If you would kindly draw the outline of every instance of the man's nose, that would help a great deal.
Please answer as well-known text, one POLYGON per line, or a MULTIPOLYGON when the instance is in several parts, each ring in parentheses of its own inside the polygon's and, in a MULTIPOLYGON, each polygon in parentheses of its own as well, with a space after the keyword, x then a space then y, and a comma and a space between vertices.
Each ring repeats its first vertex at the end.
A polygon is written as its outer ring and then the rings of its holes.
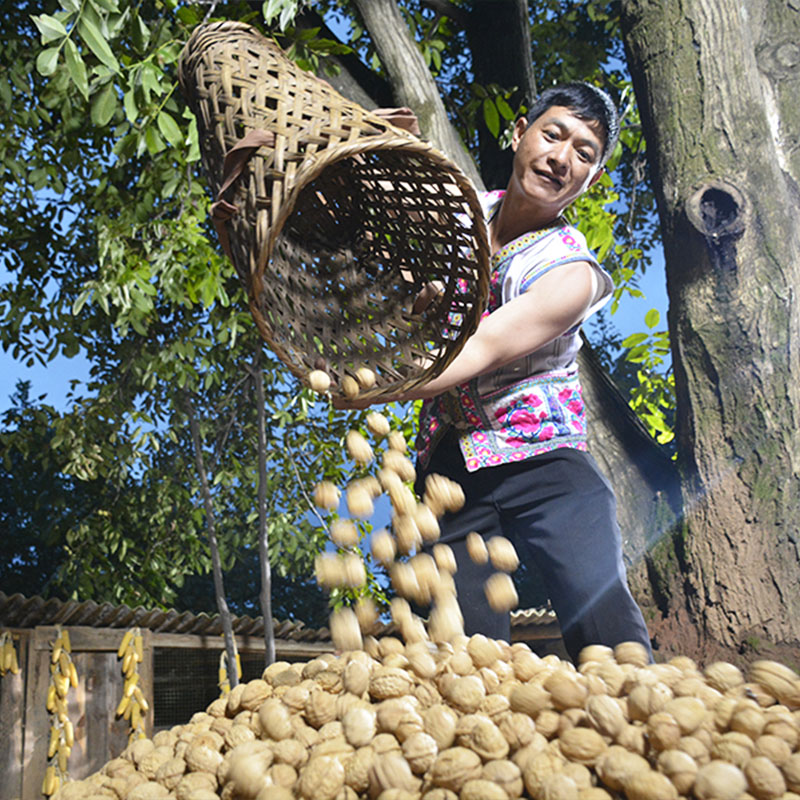
POLYGON ((568 161, 569 142, 556 142, 552 147, 548 155, 548 159, 551 165, 551 168, 562 170, 566 169, 568 161))

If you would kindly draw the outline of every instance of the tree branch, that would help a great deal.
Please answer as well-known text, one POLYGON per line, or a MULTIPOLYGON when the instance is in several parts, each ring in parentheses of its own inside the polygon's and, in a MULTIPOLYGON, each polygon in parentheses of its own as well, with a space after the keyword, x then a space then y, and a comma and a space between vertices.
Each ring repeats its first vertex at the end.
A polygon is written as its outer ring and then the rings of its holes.
POLYGON ((476 185, 481 185, 480 177, 474 163, 448 118, 439 91, 409 30, 401 15, 395 0, 354 0, 358 10, 375 46, 382 63, 390 77, 396 104, 410 107, 418 117, 422 132, 440 149, 449 156, 476 185))

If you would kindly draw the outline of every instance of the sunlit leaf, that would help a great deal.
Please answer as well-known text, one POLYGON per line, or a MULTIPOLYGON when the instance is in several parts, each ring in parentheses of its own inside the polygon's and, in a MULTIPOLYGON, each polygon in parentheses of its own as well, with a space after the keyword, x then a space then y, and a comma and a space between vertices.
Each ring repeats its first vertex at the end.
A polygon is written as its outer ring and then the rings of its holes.
POLYGON ((68 70, 73 82, 86 100, 89 100, 89 87, 85 65, 82 58, 78 52, 77 47, 71 39, 67 39, 65 46, 65 59, 68 70))
POLYGON ((117 60, 110 48, 106 40, 100 31, 92 21, 88 19, 86 15, 82 15, 78 23, 78 31, 89 48, 100 61, 115 72, 119 72, 119 65, 117 60))

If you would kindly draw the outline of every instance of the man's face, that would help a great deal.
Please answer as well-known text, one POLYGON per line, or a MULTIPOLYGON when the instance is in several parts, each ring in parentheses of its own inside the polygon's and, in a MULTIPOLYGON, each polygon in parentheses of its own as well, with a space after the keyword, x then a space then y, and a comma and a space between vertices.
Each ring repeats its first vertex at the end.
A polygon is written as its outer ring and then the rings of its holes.
POLYGON ((600 163, 604 143, 600 127, 597 123, 580 119, 569 109, 561 106, 552 106, 529 126, 524 118, 517 121, 512 140, 512 148, 515 152, 512 181, 521 192, 521 198, 536 206, 540 212, 552 213, 554 219, 602 174, 600 163))

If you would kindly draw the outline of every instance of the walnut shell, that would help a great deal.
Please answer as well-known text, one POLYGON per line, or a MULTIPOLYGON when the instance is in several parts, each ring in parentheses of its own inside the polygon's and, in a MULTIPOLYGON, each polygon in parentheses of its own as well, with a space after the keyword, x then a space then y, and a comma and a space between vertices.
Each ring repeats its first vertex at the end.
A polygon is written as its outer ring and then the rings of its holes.
POLYGON ((412 793, 418 792, 422 782, 414 776, 408 763, 399 753, 390 753, 374 759, 369 769, 369 796, 374 800, 386 790, 394 788, 403 790, 412 793))
POLYGON ((503 759, 488 761, 482 768, 481 779, 489 781, 501 787, 505 792, 508 798, 516 798, 522 795, 524 785, 520 768, 510 760, 503 759))
POLYGON ((587 716, 591 725, 602 734, 611 738, 615 739, 628 724, 620 706, 615 699, 607 695, 595 695, 588 698, 586 705, 587 716))
POLYGON ((646 759, 635 753, 630 752, 621 746, 613 745, 596 762, 596 772, 605 785, 615 791, 622 791, 628 780, 635 774, 642 771, 649 771, 650 766, 646 759))
POLYGON ((566 758, 577 763, 587 765, 594 765, 607 749, 607 745, 601 734, 593 729, 575 727, 563 733, 559 738, 561 751, 566 758))
POLYGON ((697 800, 733 800, 747 790, 747 781, 744 774, 738 767, 724 761, 714 760, 699 769, 694 783, 693 790, 694 795, 697 800))
POLYGON ((698 765, 690 755, 680 750, 665 750, 660 753, 657 761, 658 769, 667 776, 681 795, 688 795, 694 783, 698 769, 698 765))
POLYGON ((744 766, 744 772, 750 793, 759 800, 773 800, 783 795, 787 788, 785 779, 777 766, 764 756, 754 756, 744 766))
POLYGON ((315 486, 313 492, 313 499, 316 506, 322 509, 329 510, 335 510, 338 506, 340 498, 340 491, 336 485, 329 481, 322 481, 315 486))
POLYGON ((410 693, 414 682, 405 670, 380 666, 371 673, 369 685, 369 695, 378 701, 394 697, 401 697, 410 693))
POLYGON ((347 742, 355 747, 363 747, 369 744, 377 733, 377 719, 376 712, 371 708, 354 707, 347 711, 342 718, 342 728, 347 742))
POLYGON ((519 558, 513 544, 507 539, 501 536, 492 536, 486 544, 490 561, 495 569, 506 572, 513 572, 519 567, 519 558))
POLYGON ((428 733, 420 731, 409 735, 402 744, 402 753, 414 773, 422 776, 433 764, 439 751, 436 740, 428 733))
POLYGON ((382 414, 378 412, 370 412, 366 417, 366 424, 369 431, 377 437, 382 438, 388 435, 391 429, 390 424, 386 417, 382 414))
POLYGON ((365 465, 369 463, 373 460, 374 456, 372 448, 364 436, 357 431, 351 430, 346 434, 345 441, 347 451, 350 457, 358 464, 365 465))
POLYGON ((481 758, 471 750, 461 747, 451 747, 440 752, 429 772, 429 778, 434 785, 458 792, 466 781, 480 778, 481 769, 481 758))
POLYGON ((792 708, 800 708, 800 677, 789 667, 774 661, 760 660, 750 665, 748 672, 749 680, 758 684, 765 689, 781 703, 792 708))
POLYGON ((309 761, 300 772, 297 784, 297 788, 301 796, 310 800, 333 800, 344 786, 344 778, 345 774, 343 765, 338 759, 332 756, 318 756, 309 761))

